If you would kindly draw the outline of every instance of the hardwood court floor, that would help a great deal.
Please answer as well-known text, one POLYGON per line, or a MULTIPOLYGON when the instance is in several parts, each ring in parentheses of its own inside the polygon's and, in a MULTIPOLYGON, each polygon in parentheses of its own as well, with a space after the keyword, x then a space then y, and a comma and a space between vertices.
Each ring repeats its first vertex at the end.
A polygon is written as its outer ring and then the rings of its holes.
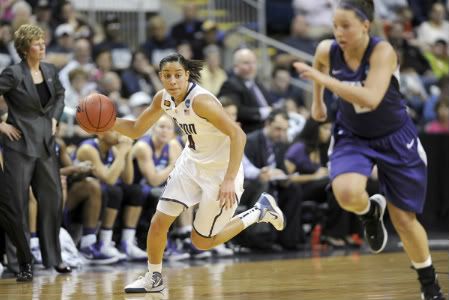
MULTIPOLYGON (((49 271, 39 272, 33 283, 17 284, 13 278, 0 279, 0 299, 58 300, 73 299, 77 300, 104 299, 142 299, 146 300, 161 299, 192 300, 239 299, 246 300, 285 299, 340 299, 344 300, 357 299, 377 300, 382 299, 396 299, 400 300, 419 299, 419 289, 415 272, 409 268, 409 262, 403 252, 374 255, 360 255, 355 253, 345 256, 340 256, 234 263, 233 260, 213 263, 207 263, 201 266, 173 265, 165 270, 164 277, 169 292, 163 294, 123 294, 124 285, 135 279, 145 268, 144 264, 128 264, 113 266, 90 268, 75 271, 72 275, 58 275, 49 271)), ((440 281, 446 294, 448 287, 448 251, 432 251, 433 259, 438 271, 446 273, 440 275, 440 281)))

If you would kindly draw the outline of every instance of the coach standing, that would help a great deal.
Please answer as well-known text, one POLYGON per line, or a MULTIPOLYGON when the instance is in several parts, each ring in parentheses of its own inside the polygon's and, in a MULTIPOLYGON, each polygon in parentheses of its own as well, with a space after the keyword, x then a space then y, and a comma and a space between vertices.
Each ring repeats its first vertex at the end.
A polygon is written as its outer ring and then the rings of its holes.
MULTIPOLYGON (((3 139, 4 175, 0 184, 0 190, 10 190, 9 199, 0 199, 0 207, 3 207, 1 218, 8 220, 9 224, 15 228, 12 232, 18 236, 28 235, 28 195, 30 184, 37 199, 39 212, 38 229, 43 257, 43 262, 46 267, 54 267, 59 273, 67 273, 72 270, 62 263, 59 239, 59 233, 62 216, 62 195, 58 165, 55 150, 55 139, 56 125, 62 113, 64 105, 64 89, 59 81, 57 71, 53 65, 41 62, 45 55, 44 31, 35 25, 26 24, 21 26, 14 34, 14 45, 22 61, 5 69, 0 76, 0 92, 5 98, 8 108, 8 117, 6 123, 1 124, 0 129, 3 139)), ((16 277, 19 282, 33 279, 28 240, 12 239, 18 249, 19 272, 16 277)))

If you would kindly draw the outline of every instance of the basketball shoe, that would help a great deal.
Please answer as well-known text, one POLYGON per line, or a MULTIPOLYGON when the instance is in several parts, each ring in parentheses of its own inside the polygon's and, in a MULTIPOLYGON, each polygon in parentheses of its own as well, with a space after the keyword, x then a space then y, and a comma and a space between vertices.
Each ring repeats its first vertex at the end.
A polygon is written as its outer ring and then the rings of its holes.
POLYGON ((122 261, 127 259, 127 255, 123 253, 122 253, 115 247, 115 243, 112 241, 108 243, 106 243, 102 241, 101 240, 98 244, 98 248, 100 253, 105 256, 112 257, 117 257, 119 261, 122 261))
POLYGON ((162 274, 159 272, 155 272, 151 273, 147 271, 144 276, 139 276, 139 278, 133 282, 127 285, 124 289, 125 293, 154 293, 163 291, 165 288, 163 281, 162 274))
POLYGON ((373 253, 379 253, 385 248, 388 238, 388 234, 383 221, 383 217, 385 212, 386 206, 386 200, 381 194, 376 194, 371 196, 369 200, 374 207, 373 212, 365 215, 360 216, 360 218, 364 227, 365 238, 370 248, 373 253))
POLYGON ((442 293, 439 285, 437 280, 434 280, 436 281, 432 284, 425 286, 421 286, 421 299, 424 300, 444 300, 446 299, 442 293))
POLYGON ((109 256, 105 254, 100 252, 95 245, 96 244, 93 244, 86 247, 80 248, 80 252, 87 263, 94 265, 104 265, 111 264, 115 263, 119 261, 119 257, 115 256, 109 256))
POLYGON ((128 241, 122 240, 120 244, 120 252, 125 253, 128 261, 142 261, 147 259, 147 253, 141 249, 136 245, 136 241, 128 241))
POLYGON ((274 197, 267 193, 262 193, 255 205, 255 207, 261 211, 258 223, 259 222, 263 222, 270 223, 274 226, 276 230, 281 231, 285 228, 286 222, 284 215, 274 199, 274 197))

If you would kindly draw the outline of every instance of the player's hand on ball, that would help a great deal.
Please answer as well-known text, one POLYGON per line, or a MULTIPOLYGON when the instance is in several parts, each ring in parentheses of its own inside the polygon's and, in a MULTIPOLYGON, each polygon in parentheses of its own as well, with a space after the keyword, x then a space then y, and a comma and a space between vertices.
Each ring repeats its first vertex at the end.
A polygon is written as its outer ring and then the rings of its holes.
POLYGON ((234 180, 228 179, 224 179, 220 187, 219 195, 218 200, 220 202, 220 206, 224 206, 225 209, 232 208, 236 200, 235 193, 235 189, 234 180))

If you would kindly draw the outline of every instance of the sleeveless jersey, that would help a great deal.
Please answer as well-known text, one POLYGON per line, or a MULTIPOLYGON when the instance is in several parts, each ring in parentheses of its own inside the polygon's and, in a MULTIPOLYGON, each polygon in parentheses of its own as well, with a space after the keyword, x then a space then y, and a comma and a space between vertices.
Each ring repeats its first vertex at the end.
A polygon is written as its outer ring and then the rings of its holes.
MULTIPOLYGON (((107 153, 106 157, 102 158, 100 154, 100 156, 101 159, 104 165, 109 167, 113 162, 115 158, 112 150, 113 149, 109 149, 107 153)), ((79 145, 81 146, 86 144, 92 146, 100 153, 100 150, 99 145, 97 139, 93 138, 85 140, 79 145)))
POLYGON ((192 160, 201 167, 212 168, 226 168, 228 164, 230 152, 230 141, 229 137, 220 131, 204 118, 198 116, 193 109, 193 104, 197 95, 206 94, 222 105, 219 101, 213 94, 194 83, 189 83, 188 91, 183 101, 176 106, 175 101, 165 89, 163 92, 161 106, 164 111, 173 118, 176 123, 187 136, 188 140, 184 149, 182 155, 192 160))
MULTIPOLYGON (((139 139, 139 141, 141 141, 147 144, 151 147, 153 153, 152 158, 154 165, 157 170, 161 170, 167 167, 169 163, 169 145, 168 143, 163 147, 159 156, 157 156, 154 144, 153 143, 150 135, 146 135, 139 139)), ((134 183, 147 183, 145 178, 142 175, 139 169, 138 163, 136 159, 133 160, 134 166, 134 183)))
MULTIPOLYGON (((385 94, 378 107, 374 110, 354 104, 348 102, 339 97, 335 97, 339 100, 336 119, 336 123, 356 135, 365 138, 373 138, 387 135, 395 131, 403 126, 409 117, 406 111, 405 99, 400 92, 399 87, 399 67, 391 77, 390 83, 385 94)), ((377 37, 370 37, 370 41, 357 70, 353 71, 347 65, 344 58, 343 52, 335 40, 330 49, 330 69, 329 74, 333 77, 352 86, 363 86, 369 70, 369 60, 374 48, 382 40, 377 37)))

